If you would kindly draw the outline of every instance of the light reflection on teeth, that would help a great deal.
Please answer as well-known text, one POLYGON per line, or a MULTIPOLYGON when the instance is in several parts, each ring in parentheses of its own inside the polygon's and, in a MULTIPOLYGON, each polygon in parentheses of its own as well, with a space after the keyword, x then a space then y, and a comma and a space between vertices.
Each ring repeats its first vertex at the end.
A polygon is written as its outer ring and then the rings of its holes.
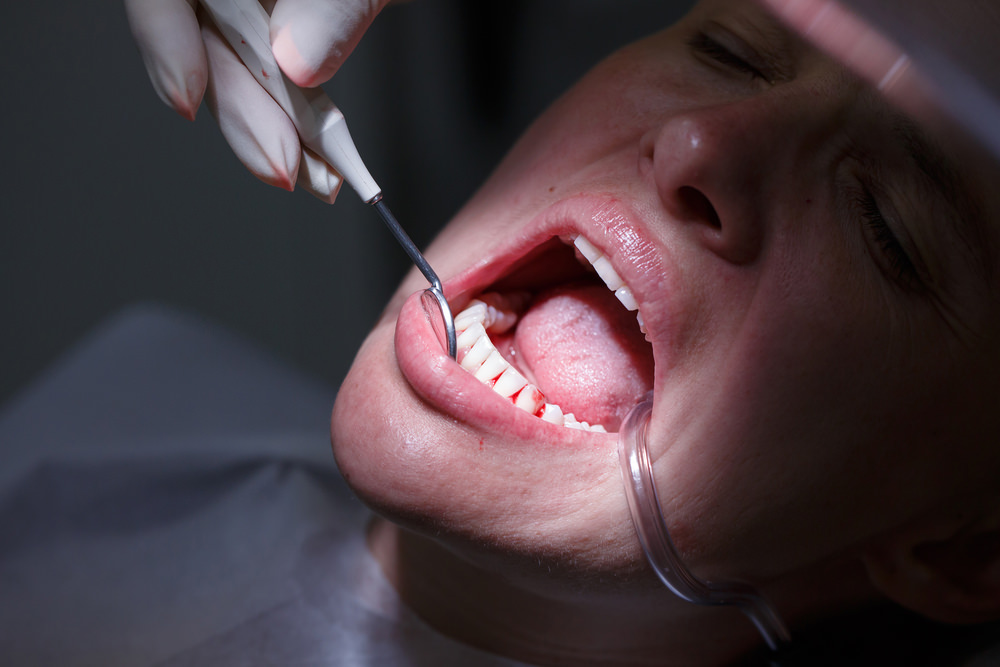
POLYGON ((615 295, 619 300, 629 311, 636 312, 640 330, 645 336, 647 333, 641 313, 638 313, 638 304, 631 290, 613 268, 605 255, 582 236, 578 236, 572 241, 583 257, 590 263, 609 289, 615 292, 615 295))
POLYGON ((458 350, 469 349, 481 338, 486 336, 486 330, 481 322, 475 321, 470 325, 466 324, 467 328, 462 328, 456 318, 456 330, 461 332, 457 334, 456 344, 458 350))
POLYGON ((504 397, 510 398, 522 390, 528 383, 526 379, 515 369, 507 364, 507 367, 497 379, 493 386, 494 391, 504 397))
POLYGON ((591 264, 610 290, 615 291, 622 287, 624 283, 623 281, 614 269, 606 256, 601 256, 591 264))
POLYGON ((505 370, 511 366, 509 364, 496 349, 493 349, 489 355, 479 368, 474 373, 475 377, 484 383, 494 383, 505 370))
POLYGON ((480 301, 474 301, 463 311, 454 317, 454 322, 456 331, 463 331, 469 328, 473 323, 482 326, 487 317, 488 309, 487 305, 480 301))
MULTIPOLYGON (((457 356, 460 364, 484 384, 493 388, 496 393, 512 402, 514 406, 553 424, 586 431, 607 433, 603 426, 579 420, 571 413, 566 413, 557 405, 546 402, 544 394, 511 365, 499 352, 489 337, 489 333, 499 334, 507 331, 516 324, 519 310, 525 305, 529 297, 525 294, 502 295, 490 293, 470 302, 466 308, 454 317, 457 336, 457 356)), ((606 256, 581 235, 570 240, 585 260, 592 265, 597 273, 626 309, 635 313, 643 335, 647 333, 633 293, 614 269, 606 256)))
POLYGON ((484 335, 477 340, 468 350, 458 349, 458 356, 465 355, 459 360, 462 367, 471 372, 475 373, 490 355, 490 353, 496 351, 494 346, 486 334, 484 329, 484 335))
POLYGON ((604 254, 590 243, 587 239, 582 236, 577 236, 571 239, 574 245, 587 260, 588 262, 592 263, 602 256, 604 254))
POLYGON ((539 416, 545 421, 558 425, 565 425, 565 418, 562 410, 558 405, 545 403, 539 416))
POLYGON ((533 415, 537 414, 546 405, 544 395, 535 385, 528 383, 517 393, 514 399, 515 407, 519 408, 533 415))
POLYGON ((615 295, 618 299, 628 310, 633 312, 638 310, 638 305, 630 289, 626 286, 623 286, 615 290, 615 295))
POLYGON ((573 413, 566 413, 564 416, 564 426, 568 428, 572 428, 580 430, 594 431, 599 429, 602 432, 606 432, 602 426, 598 425, 592 426, 585 421, 578 421, 573 413))

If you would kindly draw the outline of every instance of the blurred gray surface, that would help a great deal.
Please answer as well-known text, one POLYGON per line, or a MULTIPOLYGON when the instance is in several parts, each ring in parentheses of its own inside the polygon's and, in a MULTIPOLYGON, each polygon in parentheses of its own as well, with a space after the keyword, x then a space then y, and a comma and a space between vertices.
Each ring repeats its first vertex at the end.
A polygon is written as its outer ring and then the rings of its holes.
POLYGON ((19 667, 176 665, 341 665, 355 667, 450 665, 514 666, 436 634, 403 607, 364 546, 366 509, 352 496, 332 464, 327 425, 332 389, 293 371, 236 335, 162 306, 130 307, 104 322, 0 411, 0 442, 15 444, 0 450, 0 663, 19 667))
MULTIPOLYGON (((250 337, 293 364, 336 386, 407 263, 375 216, 346 191, 332 208, 300 192, 292 194, 265 186, 245 172, 225 144, 204 107, 192 125, 171 112, 157 100, 132 42, 120 2, 15 3, 6 9, 0 62, 6 86, 0 106, 4 173, 2 180, 3 221, 0 251, 0 403, 104 317, 135 301, 159 301, 209 318, 250 337)), ((549 0, 484 3, 455 0, 416 0, 387 9, 328 90, 347 115, 355 140, 396 214, 418 243, 425 244, 478 185, 529 120, 608 51, 674 20, 689 3, 685 0, 549 0)))

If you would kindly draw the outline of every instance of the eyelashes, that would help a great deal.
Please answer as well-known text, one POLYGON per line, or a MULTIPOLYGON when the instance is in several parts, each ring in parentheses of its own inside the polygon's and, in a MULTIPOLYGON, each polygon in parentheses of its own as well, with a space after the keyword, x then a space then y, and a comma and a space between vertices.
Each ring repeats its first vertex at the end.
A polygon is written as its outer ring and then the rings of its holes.
POLYGON ((692 51, 713 61, 718 64, 742 74, 750 75, 751 79, 770 82, 772 78, 765 74, 762 68, 751 61, 750 56, 745 56, 738 53, 732 48, 725 45, 705 32, 699 31, 687 40, 687 44, 692 51))
POLYGON ((913 287, 919 276, 917 269, 880 209, 877 200, 868 188, 862 186, 853 196, 853 203, 865 226, 867 234, 875 246, 890 277, 903 287, 913 287))

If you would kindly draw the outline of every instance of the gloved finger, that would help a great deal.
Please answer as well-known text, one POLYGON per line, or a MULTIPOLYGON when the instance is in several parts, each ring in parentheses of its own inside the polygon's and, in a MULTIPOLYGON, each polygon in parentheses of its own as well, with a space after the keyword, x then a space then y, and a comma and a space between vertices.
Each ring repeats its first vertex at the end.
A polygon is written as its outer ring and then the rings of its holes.
POLYGON ((205 91, 208 74, 206 57, 194 9, 194 0, 125 0, 125 9, 132 32, 140 50, 146 69, 157 94, 165 103, 186 118, 193 120, 205 91))
POLYGON ((300 151, 298 135, 290 119, 267 92, 259 85, 206 15, 202 17, 202 36, 207 54, 209 75, 206 102, 218 122, 223 135, 238 158, 250 172, 265 182, 292 191, 299 167, 300 151))
POLYGON ((298 183, 301 187, 321 200, 331 204, 335 201, 343 181, 341 175, 331 166, 308 148, 303 147, 298 169, 298 183))
POLYGON ((296 84, 303 87, 315 87, 332 77, 355 47, 377 14, 390 0, 277 0, 271 14, 270 38, 274 55, 283 72, 296 84))

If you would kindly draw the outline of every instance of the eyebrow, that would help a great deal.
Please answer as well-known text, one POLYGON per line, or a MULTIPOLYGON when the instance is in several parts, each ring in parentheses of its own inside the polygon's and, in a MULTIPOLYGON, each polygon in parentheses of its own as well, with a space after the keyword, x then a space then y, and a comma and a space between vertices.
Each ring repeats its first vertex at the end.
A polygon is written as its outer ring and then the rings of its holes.
POLYGON ((968 187, 956 162, 922 127, 911 118, 898 110, 889 110, 892 132, 912 162, 941 195, 954 211, 955 215, 946 216, 945 222, 961 242, 973 265, 984 278, 988 278, 992 272, 991 254, 985 251, 989 248, 982 204, 968 187))

